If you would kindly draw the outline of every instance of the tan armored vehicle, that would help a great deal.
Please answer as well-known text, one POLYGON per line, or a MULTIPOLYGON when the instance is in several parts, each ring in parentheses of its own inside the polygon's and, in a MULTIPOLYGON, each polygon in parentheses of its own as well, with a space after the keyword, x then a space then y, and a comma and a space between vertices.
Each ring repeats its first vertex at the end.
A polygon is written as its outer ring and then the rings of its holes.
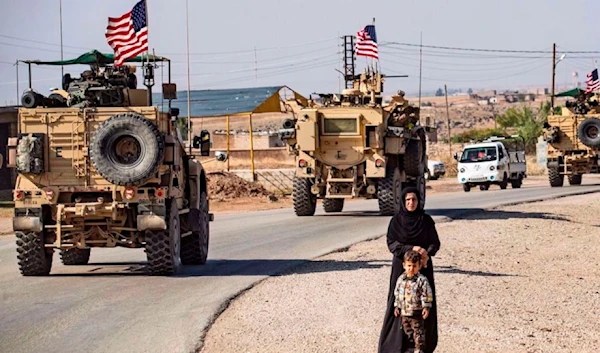
POLYGON ((565 174, 567 177, 570 185, 580 185, 582 181, 582 174, 599 173, 600 125, 600 110, 597 99, 590 94, 580 93, 575 102, 567 102, 566 106, 561 108, 561 115, 550 115, 545 123, 543 135, 547 145, 547 164, 550 186, 559 187, 563 186, 565 174))
MULTIPOLYGON (((8 166, 16 168, 18 175, 14 192, 15 207, 13 224, 16 236, 19 268, 23 276, 50 274, 54 250, 59 248, 63 265, 80 265, 88 263, 91 248, 109 247, 145 248, 149 272, 153 275, 175 274, 181 264, 205 264, 208 252, 210 214, 205 173, 202 166, 184 147, 181 136, 175 127, 178 111, 163 113, 151 104, 151 87, 153 83, 153 63, 144 64, 144 82, 148 90, 137 89, 131 66, 112 67, 112 56, 91 52, 67 63, 90 64, 91 68, 75 80, 65 74, 62 90, 58 89, 48 98, 29 89, 22 97, 23 108, 19 109, 19 135, 9 141, 8 166)), ((199 137, 194 137, 194 147, 202 149, 201 155, 209 155, 210 137, 206 130, 199 137)), ((174 92, 174 85, 165 85, 163 92, 169 91, 174 92)), ((158 61, 169 61, 164 58, 154 57, 158 61)), ((25 62, 30 64, 44 64, 39 62, 25 62)), ((57 61, 45 64, 57 65, 57 61)))
POLYGON ((357 76, 354 81, 354 88, 344 90, 341 95, 321 94, 322 103, 313 101, 298 111, 295 120, 285 121, 281 136, 295 156, 296 168, 293 186, 293 200, 295 212, 298 216, 314 216, 317 199, 323 199, 324 212, 342 212, 345 199, 355 198, 378 199, 380 212, 385 215, 392 215, 399 210, 401 188, 412 185, 418 187, 423 200, 425 200, 425 173, 427 169, 426 144, 426 129, 419 123, 419 109, 408 104, 401 91, 394 97, 389 105, 384 106, 382 97, 384 76, 378 72, 368 71, 357 76))

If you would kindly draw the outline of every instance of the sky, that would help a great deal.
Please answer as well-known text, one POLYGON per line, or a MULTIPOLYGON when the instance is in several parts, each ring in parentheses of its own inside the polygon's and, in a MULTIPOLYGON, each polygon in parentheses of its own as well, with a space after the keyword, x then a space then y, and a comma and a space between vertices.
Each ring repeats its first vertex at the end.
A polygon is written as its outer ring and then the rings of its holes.
MULTIPOLYGON (((379 45, 379 66, 384 74, 394 75, 405 74, 408 78, 389 78, 385 84, 385 91, 390 93, 401 89, 412 95, 419 91, 419 42, 429 46, 499 50, 551 51, 555 42, 560 56, 562 51, 600 51, 600 37, 597 25, 600 1, 592 0, 362 0, 223 0, 217 1, 189 0, 188 7, 191 89, 209 89, 285 85, 305 95, 316 92, 338 92, 343 84, 337 71, 342 67, 342 35, 354 35, 374 18, 379 45)), ((27 86, 27 66, 19 65, 19 86, 17 91, 15 61, 30 59, 60 60, 60 24, 59 3, 62 3, 63 56, 70 59, 92 49, 111 52, 104 35, 109 16, 117 17, 131 10, 137 0, 0 0, 3 15, 0 24, 0 105, 14 104, 27 86)), ((446 85, 450 89, 520 89, 551 86, 552 53, 525 53, 466 51, 423 47, 422 88, 424 95, 446 85)), ((186 37, 186 0, 147 0, 149 17, 149 44, 156 54, 172 58, 172 78, 179 90, 187 90, 186 37)), ((573 87, 575 71, 585 86, 585 75, 595 67, 595 53, 567 53, 564 60, 556 64, 556 81, 559 89, 573 87)), ((47 95, 50 88, 60 86, 61 68, 33 66, 33 88, 47 95)), ((155 91, 160 90, 161 74, 166 78, 166 68, 157 70, 155 91)), ((65 67, 66 71, 77 77, 84 67, 65 67)), ((368 59, 357 57, 357 70, 363 70, 368 59)))

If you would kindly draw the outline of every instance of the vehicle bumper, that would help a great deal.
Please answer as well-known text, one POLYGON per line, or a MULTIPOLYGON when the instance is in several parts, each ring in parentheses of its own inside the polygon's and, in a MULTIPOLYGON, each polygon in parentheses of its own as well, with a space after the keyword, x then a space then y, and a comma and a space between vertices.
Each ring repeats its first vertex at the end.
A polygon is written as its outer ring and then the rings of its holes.
POLYGON ((457 179, 459 183, 464 184, 468 183, 469 184, 481 184, 496 183, 501 181, 500 177, 498 172, 490 172, 486 173, 482 173, 477 175, 467 175, 462 173, 458 175, 457 179))

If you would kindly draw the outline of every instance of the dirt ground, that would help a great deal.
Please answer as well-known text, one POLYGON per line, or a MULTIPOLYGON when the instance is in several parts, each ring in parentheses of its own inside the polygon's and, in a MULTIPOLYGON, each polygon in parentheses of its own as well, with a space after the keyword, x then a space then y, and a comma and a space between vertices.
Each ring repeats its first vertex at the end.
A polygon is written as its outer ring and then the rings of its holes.
MULTIPOLYGON (((600 352, 600 250, 598 235, 600 203, 597 193, 495 209, 450 222, 437 224, 442 246, 434 260, 438 307, 439 343, 436 352, 453 353, 488 352, 535 353, 600 352)), ((385 307, 390 270, 391 256, 383 238, 358 244, 345 251, 324 256, 281 276, 269 278, 241 295, 221 314, 206 335, 202 352, 375 352, 385 307)))

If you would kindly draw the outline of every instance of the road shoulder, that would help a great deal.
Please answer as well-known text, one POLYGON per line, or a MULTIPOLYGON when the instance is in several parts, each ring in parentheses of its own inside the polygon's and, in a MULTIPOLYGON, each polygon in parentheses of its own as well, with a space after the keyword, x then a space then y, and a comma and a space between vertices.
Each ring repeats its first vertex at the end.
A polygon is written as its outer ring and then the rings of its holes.
MULTIPOLYGON (((499 208, 437 225, 443 247, 435 258, 440 340, 437 350, 452 353, 479 351, 494 352, 528 352, 541 351, 564 352, 591 352, 600 345, 600 325, 596 322, 600 311, 600 293, 594 283, 600 283, 600 250, 596 236, 599 223, 594 215, 600 212, 600 198, 592 194, 499 208)), ((375 352, 386 300, 391 259, 383 237, 357 244, 347 249, 321 257, 280 276, 267 279, 238 297, 216 320, 206 335, 202 352, 225 351, 261 352, 300 351, 341 352, 375 352)))

